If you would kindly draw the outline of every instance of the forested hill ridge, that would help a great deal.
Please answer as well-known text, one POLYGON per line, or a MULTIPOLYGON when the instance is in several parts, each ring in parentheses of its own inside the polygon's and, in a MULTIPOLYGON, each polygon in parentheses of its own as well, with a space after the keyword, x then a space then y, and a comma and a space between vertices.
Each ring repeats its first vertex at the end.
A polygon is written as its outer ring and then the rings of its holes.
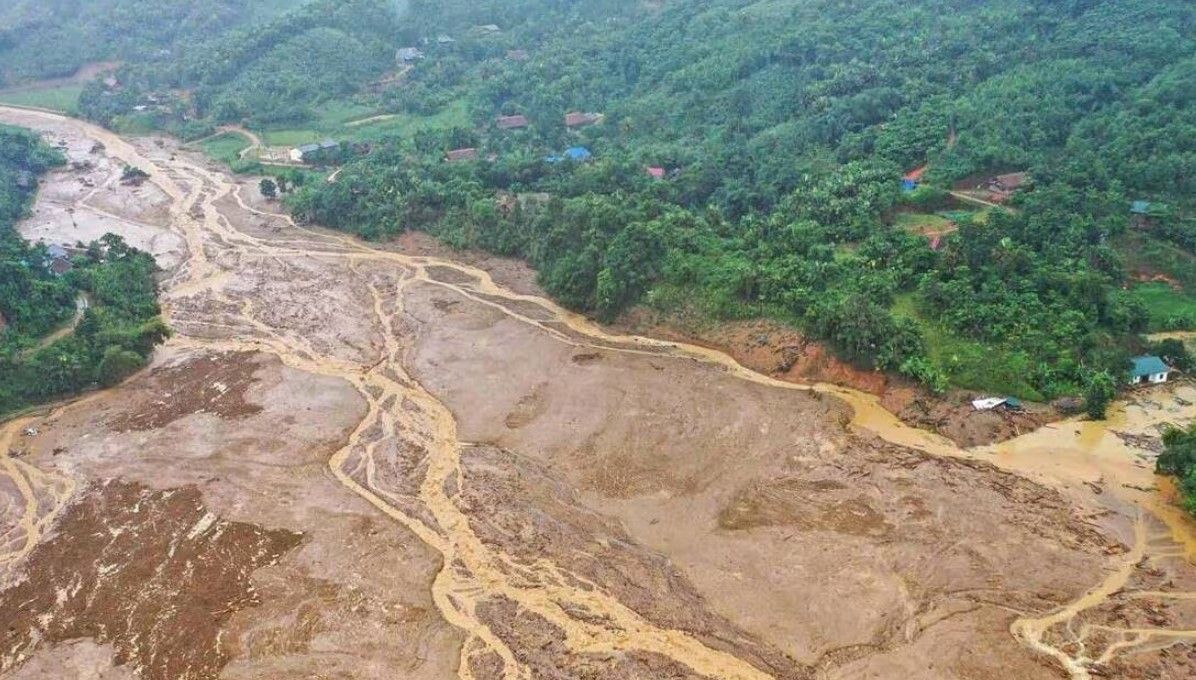
POLYGON ((38 79, 70 77, 88 63, 118 60, 140 61, 167 58, 236 27, 255 23, 300 4, 303 0, 7 0, 0 8, 0 87, 38 79))
POLYGON ((118 91, 93 83, 80 103, 81 112, 105 123, 117 121, 152 91, 178 103, 157 123, 184 134, 200 134, 216 123, 243 122, 268 132, 282 125, 329 131, 324 115, 333 101, 395 115, 402 125, 337 129, 340 140, 367 139, 334 183, 312 182, 288 199, 301 216, 372 237, 421 227, 450 241, 528 258, 540 271, 545 288, 569 306, 610 318, 639 303, 716 317, 770 316, 796 325, 858 363, 907 374, 936 388, 950 385, 1042 398, 1102 389, 1122 379, 1130 354, 1150 350, 1139 338, 1144 331, 1196 327, 1196 4, 1179 0, 877 0, 520 1, 414 0, 401 16, 393 2, 315 0, 294 11, 224 32, 172 57, 126 67, 118 91), (571 127, 566 113, 601 114, 571 127))

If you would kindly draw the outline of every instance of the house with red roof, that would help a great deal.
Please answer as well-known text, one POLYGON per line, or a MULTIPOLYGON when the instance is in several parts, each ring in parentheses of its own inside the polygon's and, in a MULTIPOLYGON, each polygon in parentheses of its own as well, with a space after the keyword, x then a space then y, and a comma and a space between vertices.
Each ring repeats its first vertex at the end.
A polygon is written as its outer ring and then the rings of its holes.
POLYGON ((447 153, 445 160, 448 162, 460 162, 477 160, 479 156, 477 148, 465 148, 452 150, 447 153))
POLYGON ((647 167, 646 171, 649 176, 655 179, 664 179, 666 172, 663 167, 654 167, 647 167))
POLYGON ((600 123, 604 119, 604 115, 599 113, 571 112, 565 115, 565 125, 570 128, 581 127, 600 123))
POLYGON ((496 123, 497 127, 504 130, 521 129, 528 127, 530 124, 529 120, 523 115, 513 115, 511 116, 501 116, 496 119, 496 123))

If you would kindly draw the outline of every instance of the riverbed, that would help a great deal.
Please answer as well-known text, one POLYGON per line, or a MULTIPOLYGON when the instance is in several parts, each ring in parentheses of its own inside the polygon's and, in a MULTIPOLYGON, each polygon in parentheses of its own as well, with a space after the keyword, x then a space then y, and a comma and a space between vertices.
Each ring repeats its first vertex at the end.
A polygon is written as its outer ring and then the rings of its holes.
POLYGON ((52 239, 73 233, 69 217, 92 213, 160 258, 165 316, 175 332, 148 369, 121 386, 3 426, 0 494, 0 613, 14 623, 0 635, 0 676, 68 677, 84 666, 106 677, 278 677, 435 678, 650 678, 1091 677, 1095 675, 1182 678, 1196 673, 1196 533, 1152 473, 1152 447, 1162 425, 1196 418, 1196 391, 1188 383, 1136 394, 1104 423, 1065 421, 995 446, 967 450, 897 419, 872 396, 834 385, 795 385, 752 372, 716 350, 608 331, 526 289, 516 293, 475 263, 375 245, 292 222, 246 178, 239 178, 161 138, 128 139, 54 114, 0 109, 0 120, 45 131, 78 165, 51 176, 26 233, 52 239), (126 162, 150 173, 146 188, 124 187, 113 177, 126 162))

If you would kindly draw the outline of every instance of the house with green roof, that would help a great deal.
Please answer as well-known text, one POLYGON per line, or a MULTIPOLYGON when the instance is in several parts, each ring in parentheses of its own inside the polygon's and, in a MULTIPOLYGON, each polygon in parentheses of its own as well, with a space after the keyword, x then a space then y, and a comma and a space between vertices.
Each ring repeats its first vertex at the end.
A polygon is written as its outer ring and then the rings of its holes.
POLYGON ((1165 383, 1169 380, 1172 369, 1158 356, 1142 356, 1131 359, 1133 366, 1130 375, 1130 384, 1134 385, 1149 384, 1160 384, 1165 383))

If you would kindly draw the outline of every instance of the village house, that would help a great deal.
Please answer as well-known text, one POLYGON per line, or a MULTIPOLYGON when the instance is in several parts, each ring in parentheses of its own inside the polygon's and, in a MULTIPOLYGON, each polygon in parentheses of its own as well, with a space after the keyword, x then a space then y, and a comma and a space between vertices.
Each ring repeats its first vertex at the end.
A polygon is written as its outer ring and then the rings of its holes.
POLYGON ((992 178, 982 187, 989 192, 991 200, 998 203, 1002 203, 1010 199, 1015 192, 1024 186, 1028 179, 1027 173, 1021 172, 998 175, 992 178))
POLYGON ((307 163, 315 161, 321 154, 329 153, 339 148, 339 143, 332 140, 324 140, 323 142, 304 145, 292 149, 290 153, 290 158, 293 162, 300 163, 307 163))
POLYGON ((522 129, 528 127, 530 123, 528 119, 522 115, 513 115, 509 116, 501 116, 496 119, 496 124, 499 129, 507 130, 518 129, 522 129))
POLYGON ((1166 218, 1170 212, 1168 206, 1160 203, 1143 200, 1135 200, 1130 207, 1131 222, 1136 228, 1144 230, 1152 229, 1160 219, 1166 218))
POLYGON ((586 162, 592 159, 592 153, 585 147, 571 147, 565 151, 564 157, 575 162, 586 162))
POLYGON ((294 162, 299 163, 303 162, 305 157, 319 151, 319 144, 307 144, 292 149, 290 153, 290 159, 294 162))
POLYGON ((74 268, 71 260, 71 254, 68 249, 60 245, 54 244, 47 247, 47 258, 46 265, 51 272, 56 276, 63 276, 74 268))
POLYGON ((1159 356, 1140 356, 1132 359, 1133 367, 1130 374, 1130 385, 1153 384, 1162 384, 1168 382, 1172 370, 1159 356))
POLYGON ((566 127, 573 128, 587 126, 599 123, 603 121, 605 115, 598 113, 570 112, 565 115, 565 123, 566 127))
POLYGON ((445 158, 446 162, 460 162, 477 160, 479 156, 477 148, 466 148, 451 150, 447 153, 445 158))
POLYGON ((424 58, 424 53, 419 49, 415 47, 403 47, 396 51, 396 62, 402 64, 411 64, 424 58))
POLYGON ((902 189, 907 192, 911 192, 917 189, 920 184, 927 167, 928 166, 922 166, 911 171, 902 177, 902 189))
POLYGON ((655 179, 664 179, 666 172, 663 167, 658 167, 654 166, 652 167, 647 167, 646 171, 649 176, 655 179))

